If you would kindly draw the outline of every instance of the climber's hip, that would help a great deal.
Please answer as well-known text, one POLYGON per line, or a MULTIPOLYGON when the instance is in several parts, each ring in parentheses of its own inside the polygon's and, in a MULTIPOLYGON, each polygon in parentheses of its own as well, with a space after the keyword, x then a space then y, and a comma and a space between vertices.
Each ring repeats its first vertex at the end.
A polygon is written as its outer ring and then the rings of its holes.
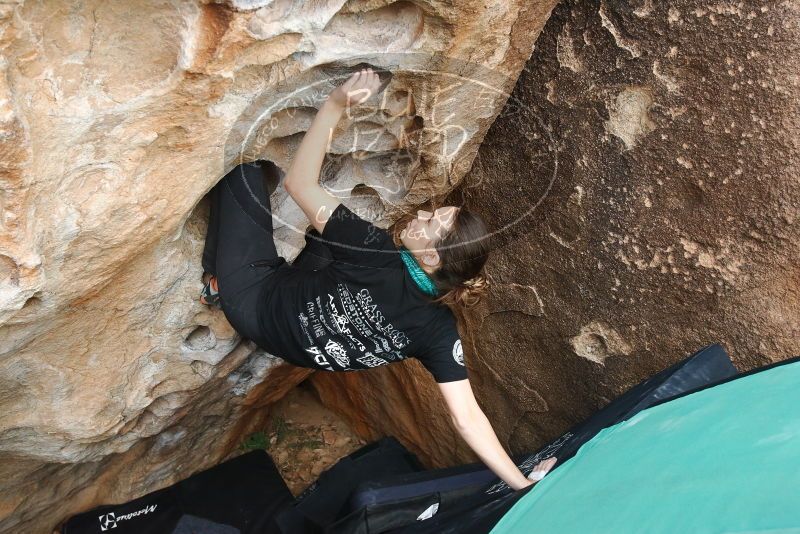
POLYGON ((223 312, 230 323, 240 335, 255 342, 260 346, 265 346, 258 320, 259 309, 263 304, 261 300, 263 291, 266 285, 270 283, 270 277, 286 262, 283 257, 256 260, 245 264, 234 271, 218 279, 218 286, 223 312))

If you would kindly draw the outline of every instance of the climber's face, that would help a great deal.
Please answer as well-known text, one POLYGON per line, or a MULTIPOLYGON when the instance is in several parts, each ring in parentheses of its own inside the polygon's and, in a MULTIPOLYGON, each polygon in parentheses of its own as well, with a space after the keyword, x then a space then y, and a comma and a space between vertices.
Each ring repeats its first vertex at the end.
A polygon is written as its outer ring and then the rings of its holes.
POLYGON ((437 208, 434 212, 419 210, 416 218, 411 220, 401 232, 400 237, 403 245, 417 257, 423 267, 435 268, 439 262, 439 257, 434 247, 453 227, 458 209, 455 205, 437 208))

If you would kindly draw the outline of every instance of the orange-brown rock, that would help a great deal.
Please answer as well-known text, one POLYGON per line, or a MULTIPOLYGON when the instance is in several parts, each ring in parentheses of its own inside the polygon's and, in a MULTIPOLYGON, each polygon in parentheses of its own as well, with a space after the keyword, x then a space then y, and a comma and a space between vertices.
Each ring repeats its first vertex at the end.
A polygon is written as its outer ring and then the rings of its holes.
MULTIPOLYGON (((462 314, 461 330, 466 361, 476 395, 503 444, 516 453, 533 450, 641 380, 709 343, 721 342, 741 371, 800 354, 800 50, 800 12, 796 3, 774 2, 751 3, 618 1, 584 2, 563 1, 553 12, 503 112, 492 125, 464 182, 466 204, 485 216, 496 233, 497 245, 487 269, 493 287, 486 302, 462 314)), ((446 423, 433 380, 410 361, 405 367, 341 377, 318 373, 312 379, 325 401, 369 435, 394 434, 432 463, 442 466, 475 459, 446 423)))

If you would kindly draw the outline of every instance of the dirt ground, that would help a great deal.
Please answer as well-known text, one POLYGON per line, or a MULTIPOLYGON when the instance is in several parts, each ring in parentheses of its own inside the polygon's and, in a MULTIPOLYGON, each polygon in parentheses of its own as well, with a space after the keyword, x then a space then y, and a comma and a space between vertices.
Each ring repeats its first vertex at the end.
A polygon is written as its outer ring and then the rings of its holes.
POLYGON ((321 473, 340 459, 366 444, 366 442, 353 433, 344 421, 323 406, 309 386, 304 383, 294 389, 273 407, 270 417, 264 430, 251 435, 242 443, 241 450, 265 449, 273 460, 292 494, 297 496, 319 477, 321 473))

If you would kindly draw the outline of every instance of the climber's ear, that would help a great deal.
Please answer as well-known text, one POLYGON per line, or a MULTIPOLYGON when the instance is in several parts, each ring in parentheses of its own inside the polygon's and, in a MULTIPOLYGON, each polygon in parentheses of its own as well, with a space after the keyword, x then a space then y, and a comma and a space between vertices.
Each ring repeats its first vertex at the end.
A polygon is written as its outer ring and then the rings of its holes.
POLYGON ((435 249, 431 249, 424 254, 422 259, 424 264, 430 267, 435 267, 439 264, 440 258, 439 254, 435 249))

